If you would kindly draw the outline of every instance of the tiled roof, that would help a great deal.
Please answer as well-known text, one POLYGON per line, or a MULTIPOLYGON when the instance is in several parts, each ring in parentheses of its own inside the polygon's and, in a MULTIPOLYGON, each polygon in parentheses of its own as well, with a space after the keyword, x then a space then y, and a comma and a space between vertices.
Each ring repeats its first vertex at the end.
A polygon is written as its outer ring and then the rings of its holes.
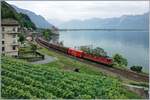
POLYGON ((1 25, 4 26, 19 26, 19 25, 18 21, 17 21, 13 19, 2 19, 1 21, 1 25))

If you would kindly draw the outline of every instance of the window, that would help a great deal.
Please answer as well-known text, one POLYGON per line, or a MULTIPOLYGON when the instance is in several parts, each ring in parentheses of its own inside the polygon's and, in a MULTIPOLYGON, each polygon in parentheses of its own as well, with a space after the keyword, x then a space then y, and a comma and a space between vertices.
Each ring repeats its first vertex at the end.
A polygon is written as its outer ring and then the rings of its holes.
POLYGON ((2 51, 5 51, 5 47, 2 47, 2 51))
POLYGON ((13 40, 13 43, 16 43, 16 40, 13 40))
POLYGON ((15 27, 14 26, 13 31, 15 31, 15 27))
POLYGON ((2 41, 2 44, 4 44, 4 41, 2 41))
POLYGON ((16 50, 16 46, 13 46, 13 50, 16 50))
POLYGON ((2 31, 5 31, 5 29, 6 28, 2 27, 2 31))
POLYGON ((16 35, 14 33, 13 38, 16 38, 16 35))
POLYGON ((2 32, 2 39, 4 39, 4 34, 2 32))
POLYGON ((18 26, 17 31, 17 32, 21 30, 20 29, 18 26))

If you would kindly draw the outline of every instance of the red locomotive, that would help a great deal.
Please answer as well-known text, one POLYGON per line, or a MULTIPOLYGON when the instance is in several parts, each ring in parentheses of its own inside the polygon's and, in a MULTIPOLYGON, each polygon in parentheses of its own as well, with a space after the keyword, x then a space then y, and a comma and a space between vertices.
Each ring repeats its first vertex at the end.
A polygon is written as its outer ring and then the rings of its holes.
POLYGON ((80 50, 78 50, 71 48, 64 47, 56 45, 49 43, 46 41, 40 38, 36 38, 36 41, 41 43, 47 47, 50 48, 54 48, 52 49, 58 50, 64 53, 67 53, 68 54, 76 57, 85 59, 99 63, 108 65, 112 65, 112 59, 111 59, 107 57, 97 57, 86 53, 80 50))
POLYGON ((111 59, 107 57, 108 58, 104 57, 98 57, 85 53, 83 55, 84 60, 85 59, 87 59, 92 61, 101 63, 109 65, 113 64, 112 63, 112 59, 111 59))

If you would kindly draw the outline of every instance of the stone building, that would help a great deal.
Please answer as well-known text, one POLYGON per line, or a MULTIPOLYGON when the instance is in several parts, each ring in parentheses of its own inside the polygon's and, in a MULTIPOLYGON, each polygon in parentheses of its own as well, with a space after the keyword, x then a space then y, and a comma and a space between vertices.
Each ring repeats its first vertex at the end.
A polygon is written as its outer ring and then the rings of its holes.
POLYGON ((2 19, 1 24, 2 32, 1 30, 2 34, 2 40, 1 38, 2 43, 2 47, 1 45, 2 50, 2 54, 12 56, 18 56, 18 45, 19 47, 18 40, 19 28, 20 28, 19 24, 16 20, 12 19, 2 19))

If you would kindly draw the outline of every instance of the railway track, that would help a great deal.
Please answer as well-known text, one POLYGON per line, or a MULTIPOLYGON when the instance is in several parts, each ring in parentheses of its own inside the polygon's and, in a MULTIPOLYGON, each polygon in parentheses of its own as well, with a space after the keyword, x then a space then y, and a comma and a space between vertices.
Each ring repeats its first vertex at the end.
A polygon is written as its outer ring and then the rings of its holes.
MULTIPOLYGON (((96 63, 94 63, 90 61, 78 58, 75 60, 77 60, 84 63, 94 66, 108 73, 106 74, 109 74, 109 72, 114 74, 118 77, 123 78, 130 80, 136 81, 139 82, 149 82, 149 76, 144 74, 134 72, 130 70, 126 69, 121 69, 114 67, 107 66, 102 64, 96 63)), ((62 52, 54 49, 55 48, 50 48, 47 46, 43 44, 36 40, 37 43, 43 47, 47 48, 48 49, 63 55, 71 58, 75 58, 62 52)))

